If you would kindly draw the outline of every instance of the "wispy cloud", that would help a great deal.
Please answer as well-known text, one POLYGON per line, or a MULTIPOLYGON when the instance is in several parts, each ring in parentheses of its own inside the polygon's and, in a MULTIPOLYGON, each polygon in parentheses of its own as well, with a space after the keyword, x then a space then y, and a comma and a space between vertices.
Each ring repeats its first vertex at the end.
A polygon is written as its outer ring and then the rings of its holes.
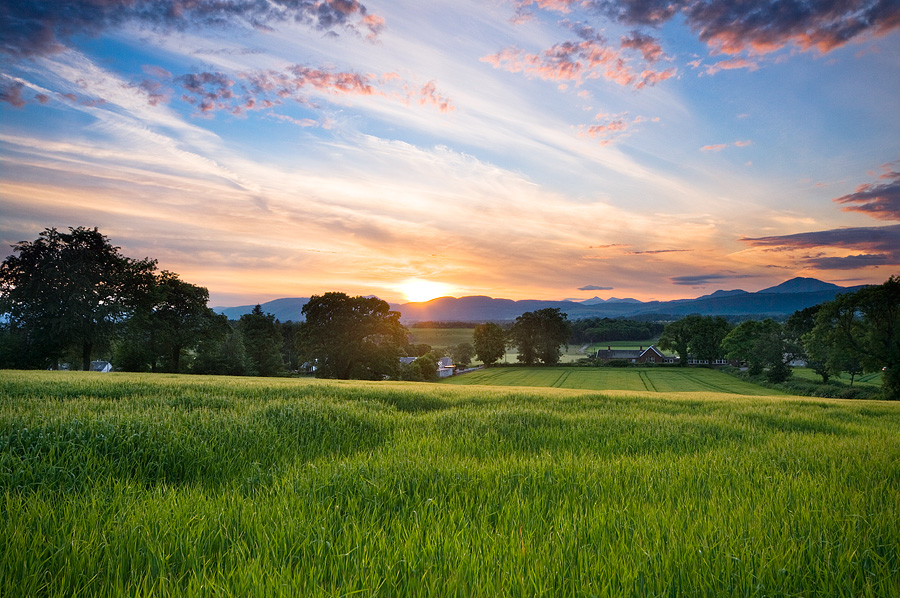
POLYGON ((582 287, 578 287, 578 290, 583 291, 599 291, 614 290, 615 287, 604 286, 592 285, 587 285, 582 287))
POLYGON ((480 59, 496 68, 538 77, 552 81, 566 81, 580 84, 589 79, 603 78, 623 86, 637 89, 654 85, 675 75, 676 68, 655 69, 650 66, 665 57, 657 40, 648 35, 633 31, 629 36, 622 37, 617 45, 589 26, 579 23, 566 23, 580 39, 558 43, 538 53, 529 53, 517 47, 510 46, 480 59))
POLYGON ((864 184, 859 186, 855 192, 834 199, 835 202, 847 205, 842 210, 864 213, 877 219, 886 220, 900 220, 900 171, 893 170, 885 173, 879 178, 887 182, 864 184))
POLYGON ((769 251, 786 252, 804 250, 808 253, 795 258, 813 269, 835 269, 848 270, 882 265, 900 266, 900 224, 891 226, 846 228, 758 238, 740 238, 741 241, 753 247, 763 247, 769 251), (808 250, 819 250, 824 253, 809 255, 808 250), (866 253, 853 253, 862 250, 866 253))
POLYGON ((606 0, 556 0, 550 1, 518 0, 514 2, 519 11, 529 11, 535 4, 539 9, 568 14, 577 8, 629 26, 657 27, 679 16, 683 17, 691 29, 714 53, 737 54, 741 53, 766 54, 793 45, 804 51, 812 49, 827 53, 853 40, 885 34, 900 27, 900 4, 872 0, 849 0, 842 2, 784 2, 777 0, 766 0, 749 4, 742 0, 722 0, 714 2, 703 0, 677 0, 673 1, 621 0, 614 2, 606 0))
POLYGON ((259 30, 269 30, 279 23, 294 22, 334 34, 342 30, 377 36, 384 27, 384 19, 368 12, 367 8, 357 0, 233 0, 229 2, 170 0, 131 0, 127 2, 88 0, 7 0, 0 14, 0 52, 19 56, 43 55, 60 51, 73 35, 97 35, 107 29, 134 22, 145 27, 169 31, 211 26, 241 25, 259 30))
POLYGON ((681 286, 699 286, 729 280, 736 280, 756 278, 754 275, 745 275, 733 273, 712 273, 710 274, 687 275, 671 277, 670 280, 673 284, 681 286))

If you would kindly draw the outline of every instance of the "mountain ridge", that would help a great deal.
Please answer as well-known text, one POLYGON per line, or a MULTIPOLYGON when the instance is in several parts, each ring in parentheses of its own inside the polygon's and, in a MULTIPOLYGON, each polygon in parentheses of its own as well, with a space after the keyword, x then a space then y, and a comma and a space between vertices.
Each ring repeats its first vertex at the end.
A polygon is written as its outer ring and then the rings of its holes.
MULTIPOLYGON (((620 317, 683 316, 692 314, 732 316, 748 315, 771 316, 789 315, 798 310, 832 300, 839 293, 856 291, 861 286, 844 287, 810 278, 797 277, 772 287, 755 292, 740 290, 721 290, 692 299, 644 302, 634 299, 601 299, 597 297, 580 302, 576 301, 515 300, 477 295, 458 297, 439 297, 426 302, 392 303, 390 309, 401 312, 402 321, 459 321, 476 322, 513 320, 524 312, 547 308, 558 308, 571 319, 591 317, 620 317)), ((303 321, 302 308, 309 298, 280 298, 260 304, 264 312, 273 314, 280 321, 303 321)), ((239 319, 241 315, 251 312, 255 305, 231 307, 213 307, 214 312, 225 314, 229 319, 239 319)))

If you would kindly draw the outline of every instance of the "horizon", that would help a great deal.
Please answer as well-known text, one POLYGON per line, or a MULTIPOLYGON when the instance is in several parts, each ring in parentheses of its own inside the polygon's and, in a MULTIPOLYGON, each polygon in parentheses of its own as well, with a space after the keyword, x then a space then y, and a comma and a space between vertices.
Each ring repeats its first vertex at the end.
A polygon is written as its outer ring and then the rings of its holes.
MULTIPOLYGON (((605 299, 598 296, 588 297, 581 299, 570 298, 556 299, 535 299, 531 298, 513 299, 506 297, 496 297, 484 295, 464 295, 456 296, 450 295, 435 297, 421 301, 393 301, 374 295, 370 296, 382 299, 392 305, 404 305, 414 303, 427 303, 443 299, 460 299, 476 297, 482 297, 493 300, 529 301, 565 302, 580 303, 594 299, 600 299, 604 302, 609 302, 614 300, 623 301, 630 301, 634 300, 643 303, 674 301, 688 301, 711 295, 717 291, 690 297, 680 297, 672 300, 668 299, 664 300, 652 299, 642 300, 629 297, 619 297, 611 296, 605 299)), ((245 303, 238 305, 213 305, 210 300, 209 304, 212 309, 227 309, 251 307, 257 305, 264 305, 273 301, 301 299, 309 299, 311 295, 306 296, 278 297, 261 301, 245 303)), ((745 289, 720 289, 724 292, 743 291, 749 294, 753 294, 800 279, 809 280, 828 283, 821 280, 808 277, 796 277, 752 292, 745 289)), ((343 291, 325 291, 321 293, 313 293, 313 295, 321 295, 327 292, 344 292, 343 291)), ((850 285, 842 288, 852 288, 860 285, 850 285)))
POLYGON ((502 0, 498 3, 320 2, 313 7, 284 1, 181 4, 143 0, 116 7, 87 0, 51 4, 24 0, 0 16, 0 181, 0 260, 15 242, 35 240, 44 228, 97 227, 128 257, 149 259, 210 291, 210 306, 241 306, 335 290, 403 304, 445 296, 584 301, 595 296, 667 302, 738 289, 755 292, 801 276, 843 286, 881 284, 900 268, 900 6, 883 11, 863 0, 836 8, 817 5, 788 10, 774 1, 757 3, 751 15, 735 0, 714 3, 686 0, 655 10, 634 1, 502 0))

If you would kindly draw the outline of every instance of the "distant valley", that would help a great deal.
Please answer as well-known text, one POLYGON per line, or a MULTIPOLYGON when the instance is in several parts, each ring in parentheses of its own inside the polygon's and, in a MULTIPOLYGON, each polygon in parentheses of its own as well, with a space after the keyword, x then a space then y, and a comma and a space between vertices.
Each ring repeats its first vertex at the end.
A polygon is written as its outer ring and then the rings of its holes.
MULTIPOLYGON (((741 290, 722 290, 693 299, 644 302, 631 298, 602 300, 598 297, 579 302, 573 301, 513 300, 483 296, 443 297, 424 302, 391 304, 391 309, 401 312, 403 322, 430 321, 467 321, 476 322, 513 320, 523 313, 545 308, 558 308, 571 319, 596 317, 653 319, 666 316, 679 317, 691 314, 733 316, 757 315, 762 316, 787 316, 798 310, 832 300, 837 294, 855 291, 861 287, 843 287, 811 278, 797 278, 754 293, 741 290)), ((272 314, 281 321, 303 321, 302 308, 309 298, 280 298, 261 304, 263 311, 272 314)), ((234 307, 214 307, 215 312, 224 314, 230 319, 237 319, 253 310, 254 304, 234 307)))

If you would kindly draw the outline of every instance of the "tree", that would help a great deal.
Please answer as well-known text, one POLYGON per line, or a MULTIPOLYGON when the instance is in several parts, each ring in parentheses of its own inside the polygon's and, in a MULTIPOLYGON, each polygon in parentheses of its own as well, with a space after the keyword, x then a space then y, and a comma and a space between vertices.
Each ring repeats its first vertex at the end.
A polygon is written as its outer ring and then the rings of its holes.
POLYGON ((505 355, 506 347, 506 335, 503 330, 498 324, 492 323, 478 324, 474 331, 473 339, 475 355, 478 359, 487 366, 492 365, 505 355))
POLYGON ((883 285, 865 287, 853 293, 838 295, 835 300, 821 305, 813 330, 804 338, 807 350, 818 358, 826 359, 835 371, 882 371, 882 394, 884 399, 895 400, 900 399, 900 277, 892 276, 883 285))
POLYGON ((422 381, 435 382, 439 380, 438 367, 438 357, 430 352, 418 357, 412 362, 401 367, 400 378, 406 381, 422 381))
POLYGON ((463 367, 468 367, 475 353, 475 350, 472 344, 463 342, 465 343, 460 343, 450 349, 450 355, 454 364, 463 367))
POLYGON ((177 274, 163 270, 156 278, 152 295, 154 302, 150 318, 150 325, 155 345, 168 370, 178 373, 182 370, 181 361, 185 351, 196 347, 204 337, 211 336, 222 340, 227 332, 227 318, 223 315, 217 315, 207 306, 209 294, 206 288, 182 281, 177 274))
POLYGON ((532 312, 527 312, 518 317, 510 331, 510 337, 512 341, 518 348, 518 360, 528 365, 532 365, 538 360, 547 365, 554 365, 558 363, 561 355, 561 346, 566 345, 571 332, 567 316, 561 312, 559 308, 546 308, 532 312))
POLYGON ((242 315, 238 324, 249 364, 249 371, 251 375, 264 376, 276 376, 284 373, 284 364, 281 350, 283 341, 280 328, 280 323, 276 321, 274 315, 262 312, 261 306, 257 304, 250 313, 242 315))
POLYGON ((136 261, 122 255, 97 228, 78 227, 63 233, 54 228, 45 229, 34 242, 19 242, 12 246, 14 253, 0 264, 0 311, 8 315, 10 328, 20 343, 18 348, 33 359, 32 364, 55 365, 67 349, 75 349, 80 356, 82 369, 89 369, 93 353, 108 346, 120 324, 151 285, 155 262, 148 259, 136 261))
POLYGON ((660 348, 664 350, 674 350, 679 356, 679 366, 686 367, 688 363, 690 338, 693 334, 689 318, 697 316, 688 316, 679 320, 667 324, 660 337, 658 343, 660 348))
POLYGON ((711 368, 716 360, 722 357, 722 341, 731 330, 731 326, 726 319, 720 316, 716 317, 710 316, 701 316, 695 322, 692 336, 689 343, 689 351, 698 360, 707 362, 711 368))
POLYGON ((817 350, 819 346, 814 343, 812 352, 807 347, 807 338, 814 328, 821 305, 815 305, 798 311, 791 315, 785 323, 785 332, 788 344, 795 358, 805 360, 808 367, 821 376, 823 383, 827 383, 832 373, 829 367, 828 360, 824 353, 817 350))
POLYGON ((659 347, 665 350, 675 350, 679 355, 679 365, 686 366, 691 356, 700 361, 706 361, 711 367, 715 360, 722 356, 721 342, 732 328, 724 317, 703 316, 693 314, 666 325, 659 340, 659 347))
POLYGON ((192 365, 192 372, 197 374, 230 375, 240 376, 247 375, 251 368, 243 343, 243 337, 240 330, 236 324, 226 322, 226 332, 223 338, 216 338, 208 337, 202 340, 197 348, 197 354, 192 365))
POLYGON ((722 345, 728 357, 747 362, 749 366, 749 373, 753 375, 766 374, 766 378, 771 382, 782 382, 788 379, 792 373, 788 364, 793 357, 789 352, 789 348, 786 343, 783 326, 771 318, 761 321, 745 321, 732 330, 723 340, 722 345))
POLYGON ((307 360, 318 360, 317 377, 348 379, 379 379, 396 376, 399 370, 399 359, 407 342, 408 331, 399 323, 400 313, 390 310, 388 303, 375 297, 350 297, 343 293, 330 292, 320 296, 313 296, 302 309, 306 319, 300 331, 298 351, 307 360))

